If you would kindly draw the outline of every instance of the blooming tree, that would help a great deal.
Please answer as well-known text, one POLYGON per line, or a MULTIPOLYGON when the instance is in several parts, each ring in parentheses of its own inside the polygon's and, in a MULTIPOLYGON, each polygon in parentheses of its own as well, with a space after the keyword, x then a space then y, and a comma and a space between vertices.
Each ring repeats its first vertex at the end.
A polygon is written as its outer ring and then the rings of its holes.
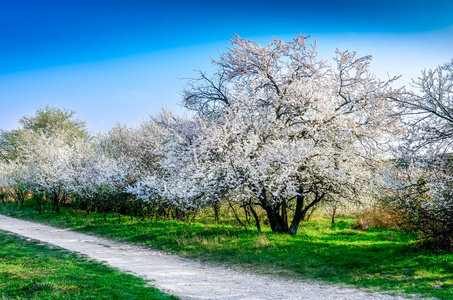
POLYGON ((199 110, 199 117, 189 120, 182 120, 166 115, 158 122, 166 134, 166 142, 160 153, 164 156, 160 166, 167 174, 161 178, 155 176, 140 184, 142 197, 158 194, 183 207, 214 201, 227 197, 262 207, 266 212, 273 231, 296 233, 300 222, 310 208, 318 203, 336 198, 357 199, 358 192, 371 176, 373 167, 383 157, 384 147, 399 130, 397 117, 389 100, 401 96, 401 90, 394 90, 389 86, 396 78, 383 82, 373 76, 368 69, 372 57, 356 57, 355 53, 337 51, 333 66, 322 60, 317 59, 315 44, 310 44, 306 36, 298 36, 291 42, 274 39, 269 45, 262 47, 256 43, 236 36, 229 51, 213 62, 220 68, 214 79, 208 79, 203 73, 200 79, 191 83, 185 93, 184 103, 188 108, 199 110), (290 206, 294 211, 292 223, 287 220, 290 206))
POLYGON ((106 134, 98 137, 98 143, 101 150, 109 157, 115 160, 127 174, 125 179, 130 186, 142 177, 147 176, 159 167, 158 163, 160 158, 154 150, 159 147, 162 142, 158 127, 155 122, 149 121, 142 122, 138 128, 131 128, 124 126, 117 125, 106 134))
POLYGON ((413 139, 422 147, 428 145, 435 146, 439 154, 452 151, 453 131, 453 60, 440 66, 433 70, 427 70, 423 71, 421 77, 413 81, 413 87, 419 90, 410 97, 395 100, 401 105, 403 115, 411 116, 405 119, 411 127, 415 128, 413 131, 413 139))
POLYGON ((19 120, 20 128, 9 131, 0 130, 0 159, 7 162, 9 171, 6 175, 10 184, 10 190, 21 203, 31 190, 53 200, 55 210, 59 210, 59 203, 65 196, 65 187, 70 177, 69 163, 72 151, 71 142, 76 138, 85 139, 89 136, 84 122, 74 118, 75 112, 47 106, 43 109, 39 110, 33 115, 23 117, 19 120))
POLYGON ((73 150, 71 160, 72 177, 67 190, 74 195, 79 203, 83 203, 84 207, 88 215, 94 206, 101 209, 105 212, 111 210, 115 203, 114 201, 124 188, 124 173, 117 160, 107 156, 100 145, 98 139, 90 143, 83 140, 78 139, 72 145, 73 150))
POLYGON ((25 177, 30 190, 47 197, 53 202, 53 211, 60 212, 59 205, 66 196, 74 177, 73 170, 71 166, 74 150, 73 146, 68 141, 68 135, 63 131, 58 131, 48 136, 42 133, 35 135, 28 135, 27 142, 22 145, 20 150, 21 156, 19 160, 25 168, 25 177))
POLYGON ((406 213, 415 228, 423 232, 425 239, 442 248, 453 249, 453 188, 452 181, 453 171, 451 158, 453 138, 453 60, 433 70, 423 70, 421 77, 414 81, 413 86, 419 90, 413 93, 409 97, 394 99, 400 107, 400 112, 410 129, 405 141, 403 155, 409 157, 414 163, 399 171, 405 175, 405 180, 396 180, 402 192, 394 194, 394 204, 406 213), (406 192, 416 190, 415 196, 408 197, 406 192), (409 180, 407 174, 416 173, 415 179, 409 180))
POLYGON ((18 162, 15 161, 11 162, 0 162, 0 192, 3 201, 7 196, 10 196, 23 205, 27 194, 29 190, 29 183, 26 177, 26 170, 24 165, 18 162))
POLYGON ((128 191, 136 195, 143 200, 157 203, 161 205, 178 207, 185 210, 202 205, 202 199, 207 202, 202 180, 204 176, 200 174, 196 168, 202 166, 197 161, 197 150, 195 144, 203 134, 202 130, 206 126, 203 120, 199 119, 192 120, 181 118, 174 116, 168 111, 162 111, 161 114, 153 118, 154 127, 159 128, 159 136, 153 136, 152 139, 160 142, 154 144, 152 149, 154 165, 150 168, 145 176, 134 185, 129 186, 128 191))

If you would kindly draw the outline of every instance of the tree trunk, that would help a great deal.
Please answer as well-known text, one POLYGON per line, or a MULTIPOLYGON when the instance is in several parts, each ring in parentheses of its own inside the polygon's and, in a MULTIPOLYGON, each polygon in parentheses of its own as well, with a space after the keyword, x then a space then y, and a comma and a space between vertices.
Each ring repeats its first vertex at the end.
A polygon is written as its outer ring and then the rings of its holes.
POLYGON ((289 229, 289 233, 292 235, 296 234, 301 220, 303 220, 305 214, 303 212, 304 201, 305 199, 300 190, 299 194, 296 199, 296 205, 295 216, 294 214, 293 220, 289 229))
POLYGON ((326 194, 325 193, 319 194, 316 191, 315 195, 315 199, 310 203, 304 207, 305 198, 303 195, 303 191, 299 189, 299 194, 296 199, 296 209, 294 217, 291 225, 289 231, 291 235, 296 234, 299 226, 300 222, 305 220, 305 217, 310 208, 311 208, 322 200, 326 194))
POLYGON ((6 204, 6 203, 5 199, 7 194, 6 189, 7 188, 0 188, 0 196, 1 202, 2 204, 6 204))
POLYGON ((276 212, 273 206, 269 204, 268 204, 262 208, 265 209, 265 210, 267 214, 269 222, 271 226, 271 230, 274 232, 284 233, 289 231, 284 229, 286 228, 285 227, 283 223, 282 225, 282 219, 276 212))
POLYGON ((303 209, 303 216, 302 220, 305 220, 305 217, 310 208, 311 208, 322 200, 326 194, 327 193, 322 193, 321 195, 316 192, 315 195, 315 199, 303 209))
POLYGON ((24 204, 27 192, 25 191, 16 190, 17 199, 16 202, 21 205, 23 205, 24 204))
POLYGON ((288 226, 287 222, 285 225, 283 218, 279 215, 278 216, 278 211, 277 207, 276 207, 269 202, 267 194, 265 187, 264 186, 258 194, 257 192, 259 203, 260 201, 260 206, 265 210, 271 227, 272 232, 278 232, 283 233, 288 232, 288 226))
POLYGON ((288 224, 287 207, 287 203, 286 199, 283 199, 281 209, 281 213, 282 221, 284 224, 288 224))
POLYGON ((61 194, 59 191, 54 191, 53 194, 52 200, 53 206, 52 208, 53 212, 58 213, 58 215, 61 211, 60 210, 60 206, 59 206, 61 194))
POLYGON ((36 201, 38 209, 38 214, 41 214, 42 212, 42 197, 38 196, 36 196, 36 201))
POLYGON ((244 212, 247 225, 250 221, 249 219, 250 215, 250 214, 248 210, 249 206, 248 204, 245 204, 240 206, 244 209, 244 212))
POLYGON ((334 204, 332 212, 332 216, 331 223, 334 224, 335 224, 335 218, 337 207, 337 206, 338 205, 334 204))
POLYGON ((246 225, 241 221, 234 208, 232 204, 230 203, 232 202, 228 202, 229 205, 232 210, 235 217, 238 222, 244 227, 246 232, 248 232, 248 229, 246 225))
POLYGON ((255 221, 258 233, 261 233, 261 228, 259 218, 257 214, 252 205, 253 204, 249 204, 249 206, 253 216, 254 216, 255 221))
POLYGON ((214 215, 215 221, 219 221, 220 208, 220 204, 221 203, 217 202, 213 205, 214 213, 214 215))

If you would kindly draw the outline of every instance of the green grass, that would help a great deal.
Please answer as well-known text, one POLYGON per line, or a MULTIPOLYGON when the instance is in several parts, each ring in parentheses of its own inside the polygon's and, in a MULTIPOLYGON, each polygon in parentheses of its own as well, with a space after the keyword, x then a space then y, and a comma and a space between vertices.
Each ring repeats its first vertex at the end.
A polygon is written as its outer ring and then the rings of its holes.
POLYGON ((255 231, 245 232, 242 227, 233 227, 227 224, 205 224, 194 222, 190 225, 175 221, 124 220, 120 224, 114 216, 109 216, 106 223, 100 215, 93 214, 91 218, 87 218, 83 213, 72 210, 65 210, 59 215, 48 213, 40 215, 26 207, 18 208, 13 205, 0 207, 0 213, 112 238, 118 240, 147 245, 159 249, 198 259, 247 269, 259 273, 308 280, 316 280, 343 285, 350 285, 371 290, 385 291, 395 293, 415 294, 443 299, 453 299, 453 253, 435 252, 418 248, 416 244, 416 234, 408 232, 383 229, 373 229, 362 231, 353 229, 354 218, 339 217, 337 224, 331 225, 327 219, 304 223, 296 236, 271 233, 268 228, 260 235, 255 231))
POLYGON ((176 297, 167 295, 152 287, 148 286, 145 280, 116 270, 94 261, 90 261, 83 257, 61 249, 41 244, 35 241, 26 240, 5 232, 0 231, 0 299, 7 299, 169 299, 177 299, 176 297))

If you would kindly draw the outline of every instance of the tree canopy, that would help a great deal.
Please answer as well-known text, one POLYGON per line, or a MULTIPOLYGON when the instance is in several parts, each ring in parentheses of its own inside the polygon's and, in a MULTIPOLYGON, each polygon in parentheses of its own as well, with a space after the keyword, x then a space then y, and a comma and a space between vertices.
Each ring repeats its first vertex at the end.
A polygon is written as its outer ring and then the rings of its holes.
POLYGON ((19 121, 22 130, 33 134, 42 133, 48 136, 57 131, 63 131, 75 136, 87 138, 89 134, 86 126, 86 122, 74 118, 76 112, 71 110, 55 108, 47 105, 44 109, 38 109, 34 115, 27 116, 23 116, 19 121))
POLYGON ((222 202, 235 203, 252 212, 259 230, 258 209, 265 214, 271 229, 276 232, 296 233, 300 224, 317 206, 341 203, 361 203, 362 199, 383 198, 408 214, 426 216, 427 224, 443 225, 450 215, 453 176, 451 170, 453 61, 423 74, 414 84, 421 91, 413 93, 397 86, 398 76, 382 81, 371 72, 372 56, 359 57, 355 52, 336 50, 331 62, 318 57, 315 44, 308 36, 298 35, 290 42, 275 38, 264 46, 236 35, 228 51, 212 61, 217 71, 211 76, 199 71, 199 77, 189 80, 183 95, 183 105, 195 113, 183 118, 165 110, 145 121, 137 128, 117 125, 106 133, 90 137, 84 122, 75 118, 75 112, 47 106, 34 115, 21 117, 18 130, 0 132, 0 145, 4 158, 0 163, 0 184, 20 199, 28 190, 52 200, 56 211, 69 195, 89 212, 94 207, 105 212, 110 207, 134 203, 146 203, 185 212, 216 205, 222 202), (405 147, 413 152, 398 154, 400 158, 412 157, 426 163, 402 170, 390 157, 391 151, 404 143, 410 146, 414 140, 416 147, 405 147), (439 153, 449 154, 439 160, 439 153))

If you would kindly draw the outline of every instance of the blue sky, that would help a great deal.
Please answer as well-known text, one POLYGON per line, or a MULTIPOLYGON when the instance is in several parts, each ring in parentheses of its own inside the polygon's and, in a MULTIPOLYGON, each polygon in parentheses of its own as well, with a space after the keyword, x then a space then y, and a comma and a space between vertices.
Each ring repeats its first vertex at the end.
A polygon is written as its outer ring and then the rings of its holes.
POLYGON ((0 130, 17 128, 17 119, 47 105, 75 110, 79 119, 85 120, 92 133, 109 130, 117 122, 135 127, 150 115, 155 114, 163 106, 173 111, 182 112, 182 108, 178 105, 185 78, 197 75, 192 70, 211 70, 210 57, 216 57, 227 49, 228 41, 235 33, 258 42, 269 41, 271 36, 290 40, 298 33, 309 34, 317 40, 320 56, 327 59, 332 57, 336 48, 354 50, 361 55, 371 54, 375 58, 372 67, 378 76, 403 75, 401 84, 408 84, 411 77, 418 77, 423 68, 433 68, 453 58, 453 1, 296 1, 292 0, 282 1, 197 1, 89 0, 72 1, 17 0, 0 2, 0 130))

